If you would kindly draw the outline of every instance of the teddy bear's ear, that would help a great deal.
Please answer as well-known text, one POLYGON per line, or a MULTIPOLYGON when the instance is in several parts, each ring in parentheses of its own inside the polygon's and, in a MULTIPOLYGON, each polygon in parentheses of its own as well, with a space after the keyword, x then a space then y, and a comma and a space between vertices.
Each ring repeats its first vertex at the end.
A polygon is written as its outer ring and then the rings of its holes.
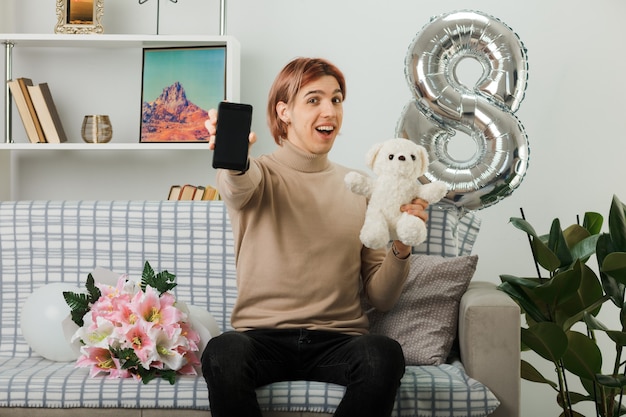
POLYGON ((420 147, 418 151, 418 157, 420 158, 421 162, 421 169, 420 176, 424 175, 427 171, 429 165, 429 161, 428 154, 425 148, 421 146, 420 147))
POLYGON ((366 163, 369 168, 372 169, 378 153, 383 146, 383 143, 377 143, 367 152, 366 157, 366 163))

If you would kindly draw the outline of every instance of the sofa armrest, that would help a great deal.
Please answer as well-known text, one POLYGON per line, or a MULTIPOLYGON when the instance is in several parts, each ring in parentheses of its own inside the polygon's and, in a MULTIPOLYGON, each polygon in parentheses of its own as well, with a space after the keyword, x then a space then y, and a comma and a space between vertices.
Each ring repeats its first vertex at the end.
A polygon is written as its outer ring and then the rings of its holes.
POLYGON ((520 375, 520 332, 521 320, 519 306, 506 294, 497 289, 496 284, 473 280, 461 300, 459 314, 459 342, 462 362, 469 376, 486 385, 500 401, 501 405, 491 416, 496 417, 520 417, 521 380, 520 375))

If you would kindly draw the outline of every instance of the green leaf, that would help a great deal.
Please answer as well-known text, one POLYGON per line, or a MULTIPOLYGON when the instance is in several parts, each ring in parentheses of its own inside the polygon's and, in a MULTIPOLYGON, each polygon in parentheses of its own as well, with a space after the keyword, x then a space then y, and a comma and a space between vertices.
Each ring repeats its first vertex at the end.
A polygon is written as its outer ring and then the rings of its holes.
POLYGON ((542 322, 531 325, 528 329, 521 328, 521 340, 527 346, 542 357, 556 364, 563 356, 567 349, 568 343, 568 338, 564 331, 557 325, 551 322, 542 322))
POLYGON ((173 385, 176 381, 176 371, 172 370, 162 370, 154 368, 146 369, 139 365, 136 370, 137 373, 140 377, 143 383, 143 384, 147 384, 156 378, 161 378, 166 379, 169 383, 173 385))
POLYGON ((530 223, 523 219, 514 217, 510 219, 510 223, 515 227, 534 237, 539 237, 530 223))
POLYGON ((140 361, 135 352, 133 348, 112 348, 111 346, 110 350, 113 356, 119 359, 122 369, 129 369, 137 367, 142 367, 140 361))
MULTIPOLYGON (((588 230, 581 226, 576 224, 572 224, 563 231, 563 236, 568 247, 568 248, 572 248, 579 243, 585 239, 591 236, 588 230)), ((595 251, 595 246, 593 247, 594 251, 595 251)))
POLYGON ((588 328, 592 330, 596 330, 605 332, 617 346, 626 346, 626 332, 613 330, 609 329, 595 317, 587 313, 584 316, 584 320, 588 328))
POLYGON ((558 389, 558 385, 554 382, 545 378, 540 372, 529 363, 525 360, 521 360, 521 378, 533 382, 542 383, 547 384, 553 387, 554 389, 558 389))
MULTIPOLYGON (((567 404, 573 405, 585 401, 593 401, 593 398, 579 393, 573 392, 566 388, 565 394, 568 399, 567 404)), ((563 409, 567 407, 564 402, 560 393, 557 393, 557 404, 563 409)), ((567 415, 567 417, 573 417, 577 416, 586 417, 572 410, 571 409, 572 413, 567 415)), ((563 413, 559 416, 565 416, 563 413)))
POLYGON ((626 387, 626 375, 615 375, 617 376, 610 375, 596 374, 596 381, 601 385, 613 388, 620 388, 626 387))
POLYGON ((73 322, 77 324, 81 328, 84 324, 83 318, 90 310, 92 305, 100 298, 101 294, 100 290, 96 286, 92 274, 88 274, 86 282, 87 294, 83 293, 76 293, 67 291, 62 293, 64 298, 71 310, 70 314, 73 322))
POLYGON ((71 309, 75 309, 88 308, 89 301, 88 298, 88 294, 82 293, 76 293, 68 291, 64 291, 63 295, 66 302, 71 309))
POLYGON ((88 294, 81 293, 77 293, 65 291, 63 292, 63 296, 66 302, 71 309, 70 313, 72 321, 80 327, 84 325, 83 317, 89 312, 90 308, 89 302, 89 298, 88 294))
POLYGON ((591 235, 575 244, 571 248, 571 254, 574 259, 580 259, 584 263, 596 252, 597 242, 600 236, 601 235, 591 235))
POLYGON ((558 256, 550 250, 550 249, 536 232, 530 223, 523 219, 514 217, 510 219, 511 224, 518 229, 523 231, 532 237, 531 246, 533 257, 539 265, 548 271, 555 271, 560 266, 560 262, 558 256))
POLYGON ((159 295, 171 290, 177 285, 175 282, 175 275, 170 273, 167 271, 163 271, 156 274, 150 264, 146 260, 142 274, 141 287, 144 292, 147 286, 149 286, 153 288, 160 293, 159 295))
MULTIPOLYGON (((558 306, 556 313, 558 323, 565 323, 572 317, 578 315, 578 320, 582 320, 582 312, 587 311, 595 315, 599 312, 602 303, 606 301, 603 297, 603 290, 599 279, 592 269, 578 260, 574 265, 574 270, 579 272, 580 279, 578 289, 574 295, 558 306), (594 311, 588 308, 595 304, 594 311), (598 300, 603 300, 598 304, 598 300)), ((570 327, 564 327, 565 330, 570 327)))
POLYGON ((622 284, 626 284, 626 252, 614 252, 606 255, 602 264, 601 271, 609 276, 613 278, 622 284))
POLYGON ((548 271, 552 272, 557 270, 561 265, 561 261, 557 255, 539 238, 533 238, 531 244, 532 249, 535 257, 537 261, 542 267, 548 271))
POLYGON ((591 304, 581 311, 575 314, 573 314, 563 321, 562 328, 565 330, 569 330, 573 325, 582 320, 584 321, 584 314, 590 314, 595 315, 599 310, 604 302, 609 299, 606 297, 602 297, 591 304))
POLYGON ((541 299, 554 308, 559 304, 576 294, 581 282, 581 276, 582 274, 580 268, 574 268, 554 275, 551 279, 535 288, 534 291, 541 299))
POLYGON ((584 228, 587 229, 590 235, 596 235, 600 233, 602 228, 603 222, 603 217, 601 214, 594 212, 586 212, 584 216, 583 225, 584 228))
POLYGON ((614 194, 609 214, 609 233, 612 241, 617 251, 626 252, 626 215, 623 203, 614 194))
POLYGON ((502 282, 506 282, 512 285, 533 289, 540 285, 539 281, 535 278, 529 278, 513 276, 513 275, 504 274, 500 276, 502 282))
POLYGON ((144 265, 144 268, 142 274, 141 287, 142 291, 145 291, 146 287, 149 285, 154 288, 156 288, 154 284, 155 278, 155 272, 147 260, 144 265))
MULTIPOLYGON (((513 282, 508 282, 506 281, 498 286, 498 289, 504 292, 518 304, 521 310, 531 318, 534 322, 544 322, 549 320, 544 314, 541 308, 529 297, 527 293, 523 291, 521 287, 513 282)), ((501 279, 505 280, 511 276, 502 275, 501 279)))
MULTIPOLYGON (((600 267, 600 277, 604 291, 608 295, 615 306, 621 309, 624 302, 624 294, 626 287, 625 285, 619 282, 614 278, 603 272, 600 267)), ((609 234, 601 234, 598 240, 596 248, 596 256, 598 265, 603 265, 605 258, 611 253, 615 252, 615 248, 609 234)))
POLYGON ((549 236, 548 247, 557 257, 559 260, 559 268, 568 266, 573 263, 573 259, 565 238, 564 234, 561 228, 559 219, 554 219, 552 223, 549 236))
POLYGON ((147 370, 141 366, 137 366, 137 373, 140 377, 143 383, 143 384, 147 384, 158 376, 155 369, 151 368, 152 369, 147 370))
POLYGON ((95 280, 92 274, 90 273, 87 278, 86 283, 86 288, 88 292, 89 296, 89 302, 92 304, 96 302, 101 296, 101 292, 99 289, 95 284, 95 280))
POLYGON ((576 404, 580 402, 587 401, 593 401, 593 399, 589 396, 574 392, 568 391, 569 397, 571 404, 576 404))
POLYGON ((626 332, 622 331, 612 330, 607 330, 606 333, 616 345, 621 347, 626 346, 626 332))
POLYGON ((585 313, 583 317, 585 323, 590 330, 608 331, 609 330, 604 324, 591 314, 585 313))
POLYGON ((171 385, 175 384, 176 380, 176 372, 173 370, 167 370, 163 371, 160 371, 160 374, 161 378, 166 379, 171 385))
POLYGON ((563 363, 566 369, 579 377, 593 380, 596 374, 601 373, 602 359, 602 355, 599 348, 594 341, 582 333, 569 330, 567 334, 568 343, 566 351, 563 357, 563 363))

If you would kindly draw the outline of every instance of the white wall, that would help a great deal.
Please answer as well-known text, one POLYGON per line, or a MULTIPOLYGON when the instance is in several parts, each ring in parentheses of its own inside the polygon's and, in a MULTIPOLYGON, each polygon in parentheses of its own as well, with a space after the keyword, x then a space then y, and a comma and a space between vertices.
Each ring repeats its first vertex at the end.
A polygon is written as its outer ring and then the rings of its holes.
MULTIPOLYGON (((612 195, 616 194, 626 202, 624 150, 626 83, 626 59, 623 53, 623 19, 626 14, 626 3, 622 0, 598 0, 591 2, 556 0, 527 0, 523 1, 473 0, 470 5, 464 0, 414 1, 330 0, 303 1, 287 0, 228 0, 226 33, 238 37, 242 47, 242 101, 255 105, 254 129, 261 135, 253 153, 271 152, 275 145, 266 130, 264 110, 267 91, 277 71, 294 56, 323 56, 335 62, 346 74, 348 83, 343 133, 332 153, 333 159, 343 164, 364 169, 364 154, 373 143, 392 136, 402 108, 412 97, 404 77, 404 58, 411 40, 433 15, 464 8, 483 11, 502 20, 514 29, 528 49, 529 80, 525 98, 516 114, 526 129, 530 143, 530 165, 522 185, 510 196, 493 206, 480 211, 484 224, 474 251, 480 256, 477 274, 478 279, 499 282, 499 274, 534 275, 534 270, 525 236, 508 224, 508 218, 519 215, 519 208, 523 207, 528 218, 542 232, 547 231, 551 220, 558 216, 566 225, 575 222, 575 216, 589 210, 607 215, 612 195)), ((200 33, 217 34, 216 12, 207 11, 207 2, 200 0, 184 0, 175 5, 161 0, 161 33, 200 33)), ((110 32, 154 33, 154 0, 141 7, 128 0, 105 0, 105 31, 110 32)), ((55 22, 53 0, 15 0, 16 6, 16 32, 51 32, 55 22)), ((524 417, 558 415, 553 393, 542 385, 523 383, 523 410, 524 417)), ((545 367, 546 375, 553 377, 550 367, 545 367)))

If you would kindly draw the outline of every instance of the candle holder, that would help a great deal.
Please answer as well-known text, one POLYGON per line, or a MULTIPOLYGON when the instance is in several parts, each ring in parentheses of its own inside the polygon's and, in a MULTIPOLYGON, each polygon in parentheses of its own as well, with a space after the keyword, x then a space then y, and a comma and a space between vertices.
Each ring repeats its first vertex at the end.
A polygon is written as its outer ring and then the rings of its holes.
POLYGON ((106 143, 110 141, 112 137, 112 126, 108 115, 85 115, 82 123, 81 134, 84 141, 88 143, 106 143))

